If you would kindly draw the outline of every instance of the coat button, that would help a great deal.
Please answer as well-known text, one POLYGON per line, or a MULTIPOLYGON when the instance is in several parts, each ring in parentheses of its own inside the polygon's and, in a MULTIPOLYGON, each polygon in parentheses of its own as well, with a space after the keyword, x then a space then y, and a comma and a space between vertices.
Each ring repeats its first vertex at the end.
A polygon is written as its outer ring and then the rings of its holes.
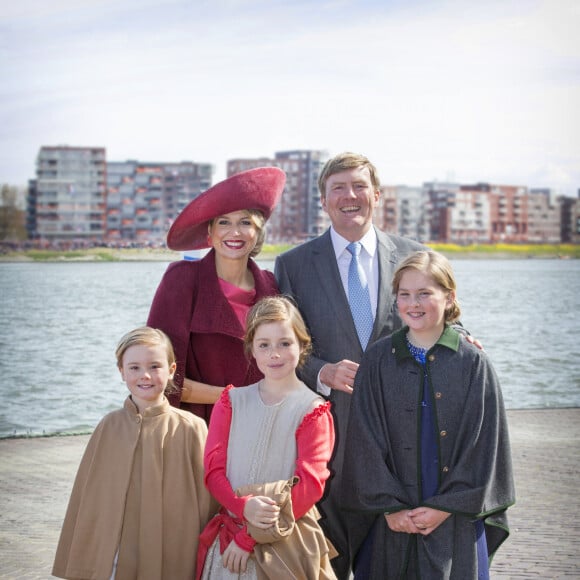
POLYGON ((440 436, 442 437, 446 437, 447 435, 447 431, 443 430, 441 431, 440 432, 440 436))
POLYGON ((435 394, 435 398, 437 399, 441 399, 443 395, 442 394, 441 392, 436 392, 435 394))
POLYGON ((428 359, 431 363, 432 362, 435 360, 435 356, 436 355, 433 354, 429 355, 428 359))
POLYGON ((136 419, 136 423, 139 423, 137 424, 141 423, 141 419, 142 420, 140 416, 137 416, 136 419))
POLYGON ((391 353, 392 351, 392 354, 395 354, 396 350, 393 346, 391 353))
POLYGON ((449 468, 448 466, 444 466, 442 469, 443 472, 445 473, 449 472, 449 468))

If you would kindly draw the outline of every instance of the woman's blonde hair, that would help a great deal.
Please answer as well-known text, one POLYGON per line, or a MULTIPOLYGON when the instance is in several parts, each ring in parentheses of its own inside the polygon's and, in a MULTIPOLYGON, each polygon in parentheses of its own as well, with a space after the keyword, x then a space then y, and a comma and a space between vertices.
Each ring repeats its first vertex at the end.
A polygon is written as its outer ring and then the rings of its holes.
MULTIPOLYGON (((450 263, 446 257, 439 253, 434 251, 419 251, 410 255, 402 262, 399 265, 393 276, 392 287, 393 294, 397 295, 403 273, 408 270, 415 270, 423 273, 431 277, 437 285, 448 292, 456 293, 456 283, 452 267, 450 263)), ((451 323, 455 322, 460 319, 461 310, 456 296, 451 305, 445 311, 445 323, 451 323)))
MULTIPOLYGON (((266 230, 266 220, 263 214, 260 210, 252 209, 245 210, 241 210, 247 212, 257 231, 257 240, 255 246, 250 254, 252 258, 258 255, 261 251, 265 240, 266 230)), ((208 223, 208 232, 210 231, 215 221, 220 216, 216 216, 216 218, 211 219, 208 223)))
MULTIPOLYGON (((161 346, 166 350, 168 366, 171 367, 176 361, 173 346, 168 336, 160 330, 146 326, 143 326, 130 331, 123 336, 118 344, 115 352, 118 368, 121 369, 123 364, 123 358, 125 353, 130 347, 139 345, 150 346, 161 346)), ((172 393, 176 391, 176 387, 171 378, 165 390, 166 393, 172 393)))
POLYGON ((289 321, 299 343, 301 351, 297 367, 301 367, 310 353, 312 348, 312 343, 311 338, 304 321, 297 307, 289 297, 283 296, 270 296, 261 299, 251 308, 248 314, 246 324, 246 332, 244 340, 244 346, 245 352, 248 357, 252 356, 253 341, 258 328, 262 325, 268 323, 289 321))

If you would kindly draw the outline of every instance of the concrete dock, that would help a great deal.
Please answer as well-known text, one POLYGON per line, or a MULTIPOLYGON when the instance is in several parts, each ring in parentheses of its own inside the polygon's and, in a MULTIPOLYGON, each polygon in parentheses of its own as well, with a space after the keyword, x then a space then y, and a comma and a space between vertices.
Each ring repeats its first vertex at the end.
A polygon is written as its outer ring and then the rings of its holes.
MULTIPOLYGON (((516 481, 517 504, 509 510, 511 535, 494 560, 491 569, 492 579, 518 579, 539 578, 543 579, 580 578, 580 503, 578 490, 580 477, 580 408, 567 409, 513 410, 508 412, 516 481)), ((89 436, 77 436, 13 439, 0 439, 0 579, 27 580, 52 578, 50 574, 53 558, 75 473, 89 436)))

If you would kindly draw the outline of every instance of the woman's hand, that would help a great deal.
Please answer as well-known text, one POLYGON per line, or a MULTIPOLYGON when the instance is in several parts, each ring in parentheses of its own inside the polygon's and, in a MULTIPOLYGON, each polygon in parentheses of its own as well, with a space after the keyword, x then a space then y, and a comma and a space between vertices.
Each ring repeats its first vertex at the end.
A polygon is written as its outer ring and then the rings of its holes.
POLYGON ((247 500, 244 509, 244 519, 254 526, 260 529, 266 529, 277 523, 280 513, 280 509, 274 500, 266 496, 253 496, 247 500))
POLYGON ((426 507, 420 507, 408 512, 408 515, 417 529, 419 534, 423 535, 427 535, 432 532, 451 515, 450 513, 426 507))
POLYGON ((246 572, 247 563, 251 553, 244 550, 236 544, 234 540, 232 540, 222 555, 222 560, 223 566, 229 570, 232 573, 240 574, 246 572))
POLYGON ((183 384, 181 394, 181 401, 186 403, 209 404, 215 404, 220 397, 224 389, 223 387, 214 386, 185 378, 183 384))

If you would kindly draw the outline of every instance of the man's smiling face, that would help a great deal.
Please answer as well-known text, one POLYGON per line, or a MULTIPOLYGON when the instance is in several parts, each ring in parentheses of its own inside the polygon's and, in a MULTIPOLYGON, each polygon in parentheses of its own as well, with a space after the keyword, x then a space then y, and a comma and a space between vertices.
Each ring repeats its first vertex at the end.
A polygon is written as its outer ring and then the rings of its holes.
POLYGON ((358 167, 333 174, 326 180, 325 194, 321 199, 323 208, 328 214, 335 230, 342 236, 350 241, 359 241, 371 227, 374 209, 378 201, 380 192, 373 187, 368 167, 358 167))

